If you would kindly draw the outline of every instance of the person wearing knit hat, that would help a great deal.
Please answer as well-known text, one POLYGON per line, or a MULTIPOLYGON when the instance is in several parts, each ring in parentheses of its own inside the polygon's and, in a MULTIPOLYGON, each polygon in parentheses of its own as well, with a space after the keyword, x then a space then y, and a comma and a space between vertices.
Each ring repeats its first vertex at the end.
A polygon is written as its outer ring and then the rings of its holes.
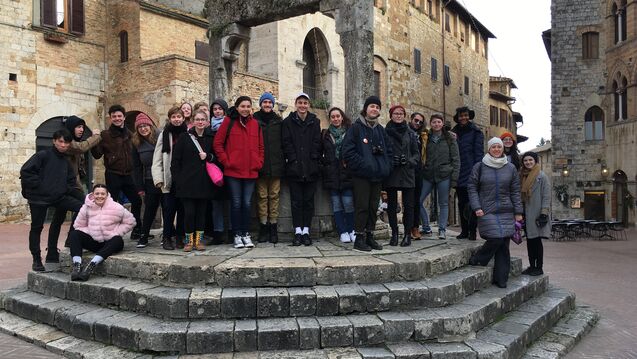
POLYGON ((403 105, 397 104, 390 107, 389 112, 390 118, 394 112, 398 109, 402 109, 402 110, 406 117, 407 110, 402 106, 403 105))
POLYGON ((385 130, 378 120, 380 115, 381 103, 379 97, 371 96, 366 99, 362 112, 347 132, 342 143, 341 152, 346 165, 352 175, 352 180, 354 191, 355 221, 355 236, 354 249, 367 252, 373 249, 379 250, 383 247, 373 238, 377 217, 377 211, 382 183, 391 174, 393 154, 388 136, 385 130))
POLYGON ((504 147, 505 154, 509 162, 511 162, 519 171, 521 163, 519 153, 515 136, 511 132, 506 131, 500 135, 500 139, 502 140, 504 147))
POLYGON ((538 155, 534 152, 526 152, 521 156, 523 165, 520 171, 521 197, 524 206, 525 228, 529 265, 522 273, 533 276, 543 275, 543 250, 542 239, 546 239, 550 237, 551 231, 550 218, 551 186, 549 178, 540 168, 538 155))
POLYGON ((500 288, 506 288, 510 267, 510 261, 509 242, 515 233, 516 222, 521 222, 523 217, 523 208, 520 196, 520 178, 515 168, 504 155, 504 147, 501 138, 493 137, 488 142, 488 151, 484 156, 481 163, 477 163, 473 168, 468 186, 471 209, 478 218, 478 226, 481 237, 486 240, 483 246, 470 258, 469 264, 486 266, 491 259, 495 257, 493 272, 493 283, 500 288))
POLYGON ((135 123, 135 128, 136 130, 140 127, 144 125, 151 127, 155 126, 156 127, 154 123, 146 113, 141 112, 136 116, 135 123))
POLYGON ((260 229, 257 241, 262 242, 278 243, 278 228, 280 181, 285 169, 285 162, 282 149, 282 119, 274 110, 275 100, 274 96, 269 92, 265 92, 259 99, 260 110, 254 113, 254 117, 258 122, 262 130, 264 143, 264 164, 259 173, 259 177, 256 183, 257 205, 257 209, 260 225, 260 229))
POLYGON ((456 135, 460 157, 460 169, 457 182, 456 190, 458 201, 458 206, 460 214, 461 232, 456 238, 474 240, 476 239, 476 229, 477 221, 470 208, 467 188, 472 169, 474 165, 482 160, 484 153, 484 136, 481 130, 471 121, 475 116, 475 112, 467 107, 458 107, 454 116, 454 121, 457 123, 452 130, 456 135))

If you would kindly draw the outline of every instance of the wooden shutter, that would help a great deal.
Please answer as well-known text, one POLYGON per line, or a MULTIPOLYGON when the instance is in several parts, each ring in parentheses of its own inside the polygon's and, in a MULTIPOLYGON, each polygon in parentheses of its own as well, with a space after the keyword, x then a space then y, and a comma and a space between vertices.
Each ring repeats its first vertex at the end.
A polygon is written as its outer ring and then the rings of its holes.
POLYGON ((433 80, 437 80, 438 76, 437 75, 437 59, 436 59, 432 57, 431 60, 431 79, 433 80))
POLYGON ((208 43, 199 41, 195 41, 195 58, 199 60, 208 61, 209 61, 209 59, 210 47, 208 43))
POLYGON ((414 51, 414 69, 415 73, 421 73, 421 52, 420 50, 415 48, 414 51))
POLYGON ((450 69, 448 65, 444 65, 444 81, 445 85, 449 86, 451 84, 450 69))
POLYGON ((83 35, 85 32, 84 9, 84 0, 68 0, 69 8, 69 13, 67 18, 70 20, 70 24, 69 29, 70 33, 77 35, 83 35))
POLYGON ((57 28, 56 19, 56 0, 41 0, 41 25, 47 27, 57 28))

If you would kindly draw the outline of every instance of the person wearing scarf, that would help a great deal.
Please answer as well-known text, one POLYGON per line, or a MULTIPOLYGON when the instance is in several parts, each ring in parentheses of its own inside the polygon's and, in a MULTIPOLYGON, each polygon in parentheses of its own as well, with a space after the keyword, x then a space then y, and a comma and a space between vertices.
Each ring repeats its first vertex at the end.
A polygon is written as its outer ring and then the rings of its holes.
POLYGON ((187 131, 187 127, 182 110, 178 106, 174 106, 168 111, 166 123, 156 142, 151 170, 153 180, 155 187, 159 188, 163 192, 161 203, 163 225, 162 240, 162 247, 166 250, 183 249, 183 239, 185 235, 184 226, 184 218, 183 207, 180 200, 176 196, 176 188, 171 173, 172 151, 179 137, 187 131), (175 225, 175 216, 177 220, 175 225))
POLYGON ((517 146, 517 142, 515 136, 510 132, 506 131, 499 137, 503 142, 504 148, 504 152, 509 162, 513 164, 518 170, 520 169, 521 161, 519 153, 517 146))
POLYGON ((481 238, 487 240, 479 251, 470 258, 469 264, 486 266, 491 258, 495 257, 492 282, 500 288, 506 288, 510 267, 509 241, 515 232, 515 221, 522 221, 523 209, 520 197, 520 183, 519 176, 513 164, 509 163, 504 153, 503 141, 497 137, 488 140, 488 150, 481 162, 473 166, 468 186, 470 205, 478 220, 478 228, 481 238))
POLYGON ((330 191, 334 220, 336 229, 340 236, 340 241, 343 243, 355 242, 354 221, 354 204, 352 186, 352 178, 345 166, 342 157, 342 144, 348 130, 351 125, 351 121, 340 108, 335 107, 329 110, 328 115, 330 122, 330 126, 322 134, 323 151, 321 161, 323 177, 323 188, 330 191))
POLYGON ((548 176, 541 170, 538 161, 538 155, 533 152, 527 152, 522 155, 522 167, 520 171, 521 195, 524 206, 525 228, 525 232, 527 239, 527 246, 529 262, 529 266, 521 273, 534 276, 543 274, 543 250, 542 239, 550 237, 551 228, 549 212, 551 205, 551 188, 548 176))

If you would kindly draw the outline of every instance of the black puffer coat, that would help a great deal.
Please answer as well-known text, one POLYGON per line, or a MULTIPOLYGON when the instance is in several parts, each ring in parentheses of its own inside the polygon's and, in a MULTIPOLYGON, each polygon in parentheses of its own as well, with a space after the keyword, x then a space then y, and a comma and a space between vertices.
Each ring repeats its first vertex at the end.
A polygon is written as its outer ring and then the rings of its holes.
POLYGON ((73 188, 76 186, 75 174, 70 164, 65 155, 59 152, 54 148, 42 150, 36 153, 21 167, 20 176, 23 197, 31 204, 49 205, 54 203, 59 200, 73 188))
POLYGON ((390 121, 385 128, 392 148, 393 158, 393 169, 384 183, 384 188, 415 188, 415 171, 420 162, 420 153, 418 149, 418 139, 414 131, 404 121, 400 124, 390 121))
POLYGON ((328 130, 323 130, 322 133, 323 155, 321 162, 322 166, 323 182, 323 188, 325 189, 343 191, 341 190, 353 188, 350 172, 345 168, 343 160, 336 158, 336 147, 334 139, 328 130))
POLYGON ((342 145, 342 155, 348 169, 353 176, 365 178, 373 182, 381 182, 390 175, 392 168, 392 146, 385 130, 382 125, 378 124, 372 127, 368 125, 363 117, 359 116, 347 133, 342 145), (378 152, 374 153, 374 148, 380 148, 382 153, 378 152))
POLYGON ((281 117, 274 112, 266 113, 260 111, 256 111, 253 116, 259 123, 263 134, 264 148, 264 164, 259 173, 259 177, 283 177, 285 169, 285 161, 282 146, 282 127, 283 123, 281 117))
POLYGON ((282 135, 282 145, 286 163, 286 175, 289 180, 300 182, 309 182, 318 180, 319 174, 319 162, 321 155, 321 139, 320 120, 312 113, 308 113, 304 122, 298 116, 296 112, 292 112, 283 122, 282 135))
POLYGON ((215 187, 207 173, 206 166, 206 162, 213 162, 214 157, 212 153, 213 139, 212 129, 208 128, 205 129, 202 137, 197 137, 194 126, 187 133, 183 133, 179 138, 173 150, 171 165, 171 169, 173 184, 176 188, 176 196, 179 198, 202 199, 211 199, 214 195, 215 187), (207 153, 207 160, 201 160, 199 156, 199 151, 191 139, 190 134, 195 135, 203 151, 207 153))

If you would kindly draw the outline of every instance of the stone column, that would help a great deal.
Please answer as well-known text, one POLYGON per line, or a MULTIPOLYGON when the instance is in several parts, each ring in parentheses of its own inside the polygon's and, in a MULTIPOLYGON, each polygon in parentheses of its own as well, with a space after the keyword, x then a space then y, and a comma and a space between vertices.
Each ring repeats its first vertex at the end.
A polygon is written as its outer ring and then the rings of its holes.
POLYGON ((213 31, 209 31, 210 36, 209 71, 209 102, 211 102, 217 98, 227 98, 229 91, 229 86, 228 77, 225 64, 225 60, 223 58, 223 33, 213 31))
POLYGON ((374 22, 373 1, 367 0, 345 0, 340 2, 334 12, 336 31, 340 36, 340 43, 344 50, 345 72, 345 110, 353 119, 360 112, 366 98, 373 94, 374 85, 373 68, 374 44, 374 35, 373 30, 374 22))

